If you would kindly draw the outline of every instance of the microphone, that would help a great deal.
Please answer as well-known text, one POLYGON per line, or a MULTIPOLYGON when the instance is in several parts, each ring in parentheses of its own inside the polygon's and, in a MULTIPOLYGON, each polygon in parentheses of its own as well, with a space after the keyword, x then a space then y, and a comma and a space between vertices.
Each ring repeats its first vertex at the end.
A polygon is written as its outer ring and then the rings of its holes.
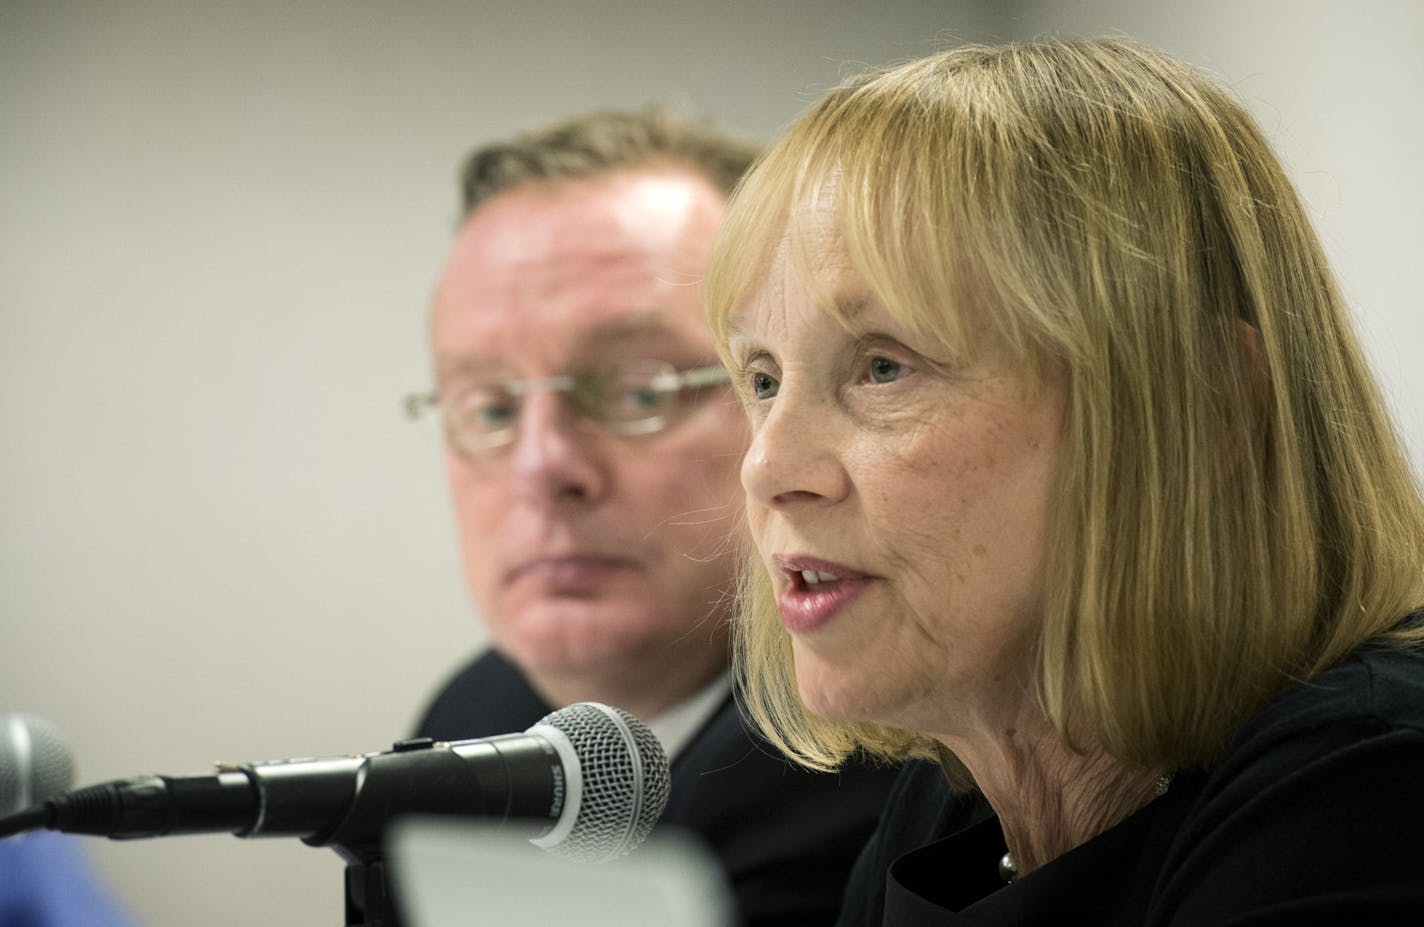
POLYGON ((0 714, 0 817, 8 816, 60 794, 71 787, 74 776, 74 763, 65 742, 51 723, 37 716, 21 713, 0 714))
POLYGON ((297 836, 310 846, 334 846, 352 858, 379 853, 388 823, 401 814, 474 815, 531 831, 530 842, 556 855, 594 863, 625 855, 644 840, 663 811, 669 791, 668 764, 660 744, 645 724, 623 710, 587 701, 555 711, 523 733, 446 743, 423 738, 398 742, 387 752, 325 758, 308 758, 219 766, 214 774, 184 777, 148 776, 100 784, 49 799, 40 807, 0 822, 0 835, 35 827, 122 839, 227 831, 239 836, 297 836))

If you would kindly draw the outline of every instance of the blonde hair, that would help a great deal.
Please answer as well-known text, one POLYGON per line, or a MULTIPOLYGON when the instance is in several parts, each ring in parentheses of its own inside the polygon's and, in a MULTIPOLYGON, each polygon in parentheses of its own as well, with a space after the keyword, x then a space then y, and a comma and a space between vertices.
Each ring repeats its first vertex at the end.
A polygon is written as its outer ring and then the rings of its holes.
MULTIPOLYGON (((1032 373, 1049 361, 1066 371, 1069 395, 1060 491, 1053 521, 1036 675, 1042 707, 1069 745, 1097 748, 1141 766, 1183 768, 1208 763, 1253 712, 1294 680, 1311 676, 1376 636, 1418 641, 1421 630, 1391 630, 1424 599, 1424 506, 1308 217, 1262 134, 1240 105, 1198 72, 1133 42, 1103 39, 960 48, 852 80, 802 115, 742 183, 719 237, 708 276, 708 323, 725 353, 729 314, 757 289, 783 236, 803 256, 817 205, 830 198, 852 264, 897 319, 958 352, 972 349, 969 319, 990 321, 1032 373)), ((736 644, 746 710, 774 743, 809 766, 832 768, 857 748, 890 757, 935 756, 964 778, 937 744, 914 732, 812 717, 797 697, 792 657, 763 566, 752 556, 743 580, 736 644)))

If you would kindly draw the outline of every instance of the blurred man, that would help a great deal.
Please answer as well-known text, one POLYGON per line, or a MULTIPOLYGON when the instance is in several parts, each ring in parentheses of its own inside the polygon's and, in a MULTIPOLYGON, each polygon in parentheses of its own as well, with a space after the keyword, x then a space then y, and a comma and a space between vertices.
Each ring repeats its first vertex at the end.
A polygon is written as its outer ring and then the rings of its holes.
POLYGON ((672 795, 661 823, 697 833, 720 859, 748 924, 824 924, 833 921, 850 863, 875 823, 891 775, 888 770, 853 769, 830 777, 793 768, 744 732, 732 701, 728 665, 728 605, 738 552, 742 497, 737 471, 746 439, 745 420, 703 331, 702 272, 731 190, 757 149, 659 111, 595 114, 475 151, 464 170, 464 217, 438 285, 431 324, 436 390, 412 401, 442 414, 448 471, 470 594, 488 627, 494 646, 461 669, 434 699, 417 733, 446 740, 522 731, 554 708, 585 699, 620 706, 648 722, 672 759, 672 795))

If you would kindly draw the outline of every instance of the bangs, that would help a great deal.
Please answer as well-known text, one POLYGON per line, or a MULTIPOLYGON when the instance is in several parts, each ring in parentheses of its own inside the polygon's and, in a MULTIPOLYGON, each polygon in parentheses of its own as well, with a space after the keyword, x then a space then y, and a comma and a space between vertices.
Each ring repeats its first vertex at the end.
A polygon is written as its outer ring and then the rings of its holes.
POLYGON ((855 272, 899 323, 956 359, 968 358, 984 336, 1000 338, 1032 376, 1044 338, 1031 332, 1023 311, 1014 311, 1013 282, 998 270, 1007 263, 993 258, 993 209, 980 204, 990 153, 977 141, 972 106, 957 104, 948 75, 924 65, 915 87, 874 75, 838 89, 795 122, 749 174, 734 197, 710 260, 706 289, 708 320, 715 343, 726 345, 730 316, 761 288, 778 253, 785 254, 793 272, 827 315, 848 326, 850 321, 827 280, 819 279, 813 257, 833 233, 855 272))

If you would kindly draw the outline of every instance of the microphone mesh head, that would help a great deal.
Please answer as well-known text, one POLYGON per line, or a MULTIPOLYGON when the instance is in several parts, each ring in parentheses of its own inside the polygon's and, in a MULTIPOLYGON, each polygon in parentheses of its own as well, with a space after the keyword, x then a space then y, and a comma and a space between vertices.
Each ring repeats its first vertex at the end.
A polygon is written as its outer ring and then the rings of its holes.
POLYGON ((588 862, 600 862, 623 856, 641 843, 652 830, 667 803, 670 787, 668 763, 660 742, 645 723, 623 710, 586 701, 555 711, 539 722, 559 730, 568 738, 579 758, 583 787, 578 815, 567 838, 546 850, 556 855, 588 862))
POLYGON ((65 792, 71 786, 74 776, 73 761, 64 742, 52 724, 31 714, 0 714, 0 816, 16 813, 65 792))

